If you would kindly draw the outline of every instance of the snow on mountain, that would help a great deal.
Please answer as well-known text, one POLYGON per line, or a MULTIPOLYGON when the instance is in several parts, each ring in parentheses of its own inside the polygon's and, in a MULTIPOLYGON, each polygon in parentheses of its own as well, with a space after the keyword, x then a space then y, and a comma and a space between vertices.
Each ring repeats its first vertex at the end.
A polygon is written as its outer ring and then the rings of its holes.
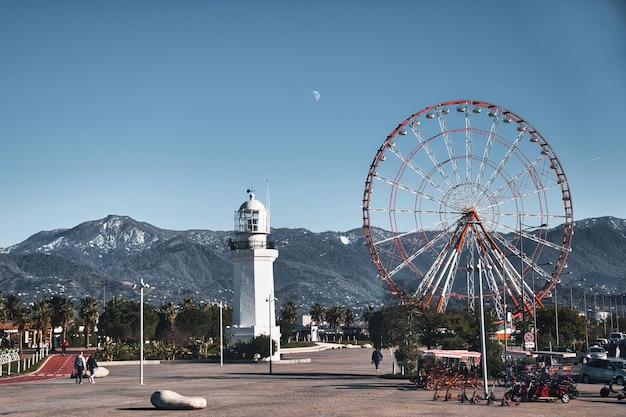
MULTIPOLYGON (((175 231, 162 229, 126 216, 111 215, 103 219, 85 222, 72 228, 40 232, 0 252, 0 289, 4 292, 22 292, 29 301, 54 294, 65 294, 75 298, 91 295, 100 300, 113 297, 137 298, 132 284, 143 279, 155 288, 145 295, 147 301, 159 306, 167 301, 179 302, 188 296, 209 302, 217 300, 230 301, 232 297, 233 266, 229 259, 228 241, 233 232, 201 230, 175 231)), ((270 237, 279 251, 279 257, 274 265, 276 293, 281 302, 292 301, 306 310, 317 302, 327 307, 337 304, 354 308, 381 304, 388 290, 377 276, 362 229, 339 232, 314 233, 305 229, 273 228, 270 237)), ((626 220, 612 217, 602 217, 576 221, 573 250, 568 259, 569 278, 583 280, 589 285, 605 285, 626 292, 626 220)), ((388 236, 389 232, 375 228, 372 233, 388 236)))

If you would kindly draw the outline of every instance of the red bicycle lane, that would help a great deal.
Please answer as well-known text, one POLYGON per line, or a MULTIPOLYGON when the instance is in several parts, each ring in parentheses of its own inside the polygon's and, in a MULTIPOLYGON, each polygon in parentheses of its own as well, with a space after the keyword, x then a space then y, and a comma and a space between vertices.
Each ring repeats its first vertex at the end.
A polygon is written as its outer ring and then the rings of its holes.
POLYGON ((6 377, 0 378, 0 384, 30 382, 61 378, 69 378, 74 370, 73 364, 76 354, 68 354, 64 355, 60 354, 54 354, 47 357, 41 367, 32 373, 6 377))

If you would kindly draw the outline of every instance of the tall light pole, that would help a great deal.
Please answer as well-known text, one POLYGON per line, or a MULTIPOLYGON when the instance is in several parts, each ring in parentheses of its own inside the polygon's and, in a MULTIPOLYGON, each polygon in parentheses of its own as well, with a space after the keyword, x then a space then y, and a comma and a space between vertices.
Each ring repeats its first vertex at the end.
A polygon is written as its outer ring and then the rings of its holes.
POLYGON ((609 307, 608 312, 609 310, 610 322, 610 330, 613 331, 615 330, 614 324, 612 310, 612 301, 611 303, 612 296, 609 295, 608 297, 609 307))
POLYGON ((584 302, 585 318, 585 331, 586 349, 588 352, 589 348, 589 337, 588 330, 589 322, 587 306, 586 291, 586 286, 583 286, 583 298, 584 302))
MULTIPOLYGON (((557 280, 557 282, 555 286, 554 285, 555 291, 555 316, 556 336, 556 343, 558 347, 560 345, 559 332, 558 308, 558 294, 557 289, 560 282, 560 280, 557 280)), ((573 273, 569 271, 565 274, 570 275, 573 273)))
POLYGON ((144 351, 144 307, 143 309, 144 301, 144 288, 151 288, 148 284, 144 283, 143 279, 141 279, 140 284, 140 370, 139 375, 140 381, 140 385, 144 385, 143 379, 144 351))
MULTIPOLYGON (((594 306, 594 319, 596 323, 596 327, 597 325, 598 310, 597 301, 597 294, 596 290, 593 290, 594 306)), ((597 284, 596 285, 597 287, 597 284)))
POLYGON ((570 309, 573 310, 574 310, 573 297, 573 279, 571 274, 569 278, 570 288, 570 309))
MULTIPOLYGON (((536 301, 537 303, 535 292, 535 283, 536 279, 535 274, 533 269, 532 279, 533 279, 532 287, 533 293, 533 326, 534 336, 535 350, 539 349, 537 329, 537 322, 536 301)), ((546 263, 536 266, 546 266, 551 265, 554 263, 550 262, 546 262, 546 263)))
POLYGON ((615 305, 616 323, 616 331, 619 332, 620 332, 619 323, 619 309, 618 298, 616 298, 615 301, 615 305))
POLYGON ((620 311, 621 311, 622 312, 622 316, 624 316, 624 295, 625 294, 621 293, 616 295, 619 297, 615 300, 615 311, 617 322, 617 330, 619 333, 619 325, 620 311), (619 305, 619 300, 623 301, 622 302, 622 306, 621 310, 620 310, 619 305))
POLYGON ((487 361, 486 348, 486 333, 485 329, 483 289, 482 266, 481 259, 478 263, 479 279, 479 287, 480 309, 480 321, 481 343, 481 364, 483 380, 484 394, 484 398, 487 398, 488 394, 489 385, 488 384, 487 361))
POLYGON ((579 278, 575 280, 573 279, 572 272, 568 271, 570 288, 570 307, 573 311, 574 309, 573 296, 573 283, 577 282, 578 283, 583 282, 586 280, 583 278, 579 278))
MULTIPOLYGON (((522 320, 522 334, 525 335, 527 329, 526 322, 526 315, 525 292, 524 265, 523 238, 523 232, 543 228, 548 226, 544 223, 538 226, 524 228, 524 226, 520 218, 519 227, 519 235, 520 257, 520 272, 521 294, 522 320)), ((533 289, 533 306, 535 301, 535 295, 533 289)), ((524 345, 524 350, 526 350, 526 343, 527 342, 523 341, 524 345)))
POLYGON ((603 316, 603 320, 604 336, 606 337, 607 334, 606 329, 607 320, 606 315, 605 293, 605 286, 603 285, 602 287, 603 291, 602 296, 602 300, 603 316))
POLYGON ((223 303, 224 302, 220 301, 219 306, 219 312, 220 332, 220 365, 222 368, 224 363, 223 358, 223 303))
POLYGON ((272 303, 277 300, 270 294, 266 300, 268 303, 268 310, 269 342, 269 373, 272 374, 272 364, 273 350, 272 327, 273 327, 272 320, 272 303))
POLYGON ((533 330, 534 336, 535 350, 539 350, 537 335, 537 324, 536 303, 535 278, 535 273, 533 269, 532 278, 533 303, 532 305, 533 307, 533 330))
POLYGON ((554 287, 555 291, 555 316, 556 336, 556 345, 558 346, 560 342, 559 339, 559 331, 558 310, 558 293, 557 289, 558 289, 559 280, 558 279, 554 287))
MULTIPOLYGON (((524 231, 522 221, 520 217, 519 239, 520 253, 520 273, 521 295, 522 321, 522 337, 524 337, 526 330, 526 317, 525 294, 524 266, 523 237, 522 232, 524 231)), ((524 350, 526 350, 525 341, 523 341, 524 345, 524 350)))
POLYGON ((102 284, 103 286, 103 308, 107 309, 106 308, 106 288, 108 284, 108 282, 105 278, 102 284))

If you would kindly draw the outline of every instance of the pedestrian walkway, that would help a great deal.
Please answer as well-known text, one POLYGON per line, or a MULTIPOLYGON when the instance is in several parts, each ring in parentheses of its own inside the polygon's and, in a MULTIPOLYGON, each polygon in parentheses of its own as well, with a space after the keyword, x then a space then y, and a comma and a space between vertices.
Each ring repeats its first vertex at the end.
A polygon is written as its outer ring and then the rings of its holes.
MULTIPOLYGON (((371 362, 371 349, 348 349, 342 348, 313 352, 289 353, 290 361, 274 361, 271 375, 268 362, 248 363, 230 363, 172 362, 164 361, 159 364, 144 364, 143 377, 144 385, 140 384, 140 368, 138 364, 111 365, 109 375, 92 384, 76 385, 71 378, 50 378, 57 372, 42 373, 38 380, 23 380, 0 387, 0 414, 24 417, 48 415, 103 417, 108 416, 125 417, 177 415, 212 417, 300 417, 322 416, 327 417, 399 417, 424 416, 527 417, 531 416, 588 417, 623 417, 626 413, 626 401, 619 401, 614 397, 600 398, 599 391, 603 384, 579 384, 580 397, 567 403, 534 402, 504 407, 496 403, 488 406, 485 402, 473 404, 439 398, 433 401, 433 391, 418 389, 405 378, 388 376, 394 368, 391 353, 385 350, 378 374, 371 362), (154 408, 150 402, 151 395, 158 390, 171 390, 185 396, 198 396, 207 399, 206 409, 164 413, 154 408)), ((58 374, 68 376, 71 371, 62 361, 45 365, 62 369, 58 374)), ((496 386, 494 395, 500 399, 505 389, 496 386)), ((71 364, 75 355, 70 354, 68 359, 71 364)))
POLYGON ((13 376, 5 377, 0 379, 0 384, 6 384, 24 382, 29 382, 46 380, 60 378, 69 378, 74 370, 74 360, 77 354, 71 353, 67 353, 66 355, 58 354, 53 354, 48 356, 44 359, 43 363, 35 372, 13 376))

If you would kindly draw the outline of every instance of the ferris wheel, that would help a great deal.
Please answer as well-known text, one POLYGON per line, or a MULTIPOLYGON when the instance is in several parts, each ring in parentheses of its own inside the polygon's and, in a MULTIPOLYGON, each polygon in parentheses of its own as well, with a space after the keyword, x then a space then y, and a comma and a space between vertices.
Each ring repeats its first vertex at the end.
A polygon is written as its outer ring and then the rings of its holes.
POLYGON ((553 149, 537 129, 513 112, 495 104, 471 100, 456 100, 430 106, 412 115, 397 126, 382 143, 369 168, 363 195, 363 217, 365 238, 379 276, 402 301, 443 312, 450 303, 464 303, 473 310, 477 299, 476 274, 481 273, 483 299, 491 304, 501 319, 510 311, 517 315, 533 312, 551 292, 566 265, 573 232, 573 208, 569 185, 562 167, 553 149))

